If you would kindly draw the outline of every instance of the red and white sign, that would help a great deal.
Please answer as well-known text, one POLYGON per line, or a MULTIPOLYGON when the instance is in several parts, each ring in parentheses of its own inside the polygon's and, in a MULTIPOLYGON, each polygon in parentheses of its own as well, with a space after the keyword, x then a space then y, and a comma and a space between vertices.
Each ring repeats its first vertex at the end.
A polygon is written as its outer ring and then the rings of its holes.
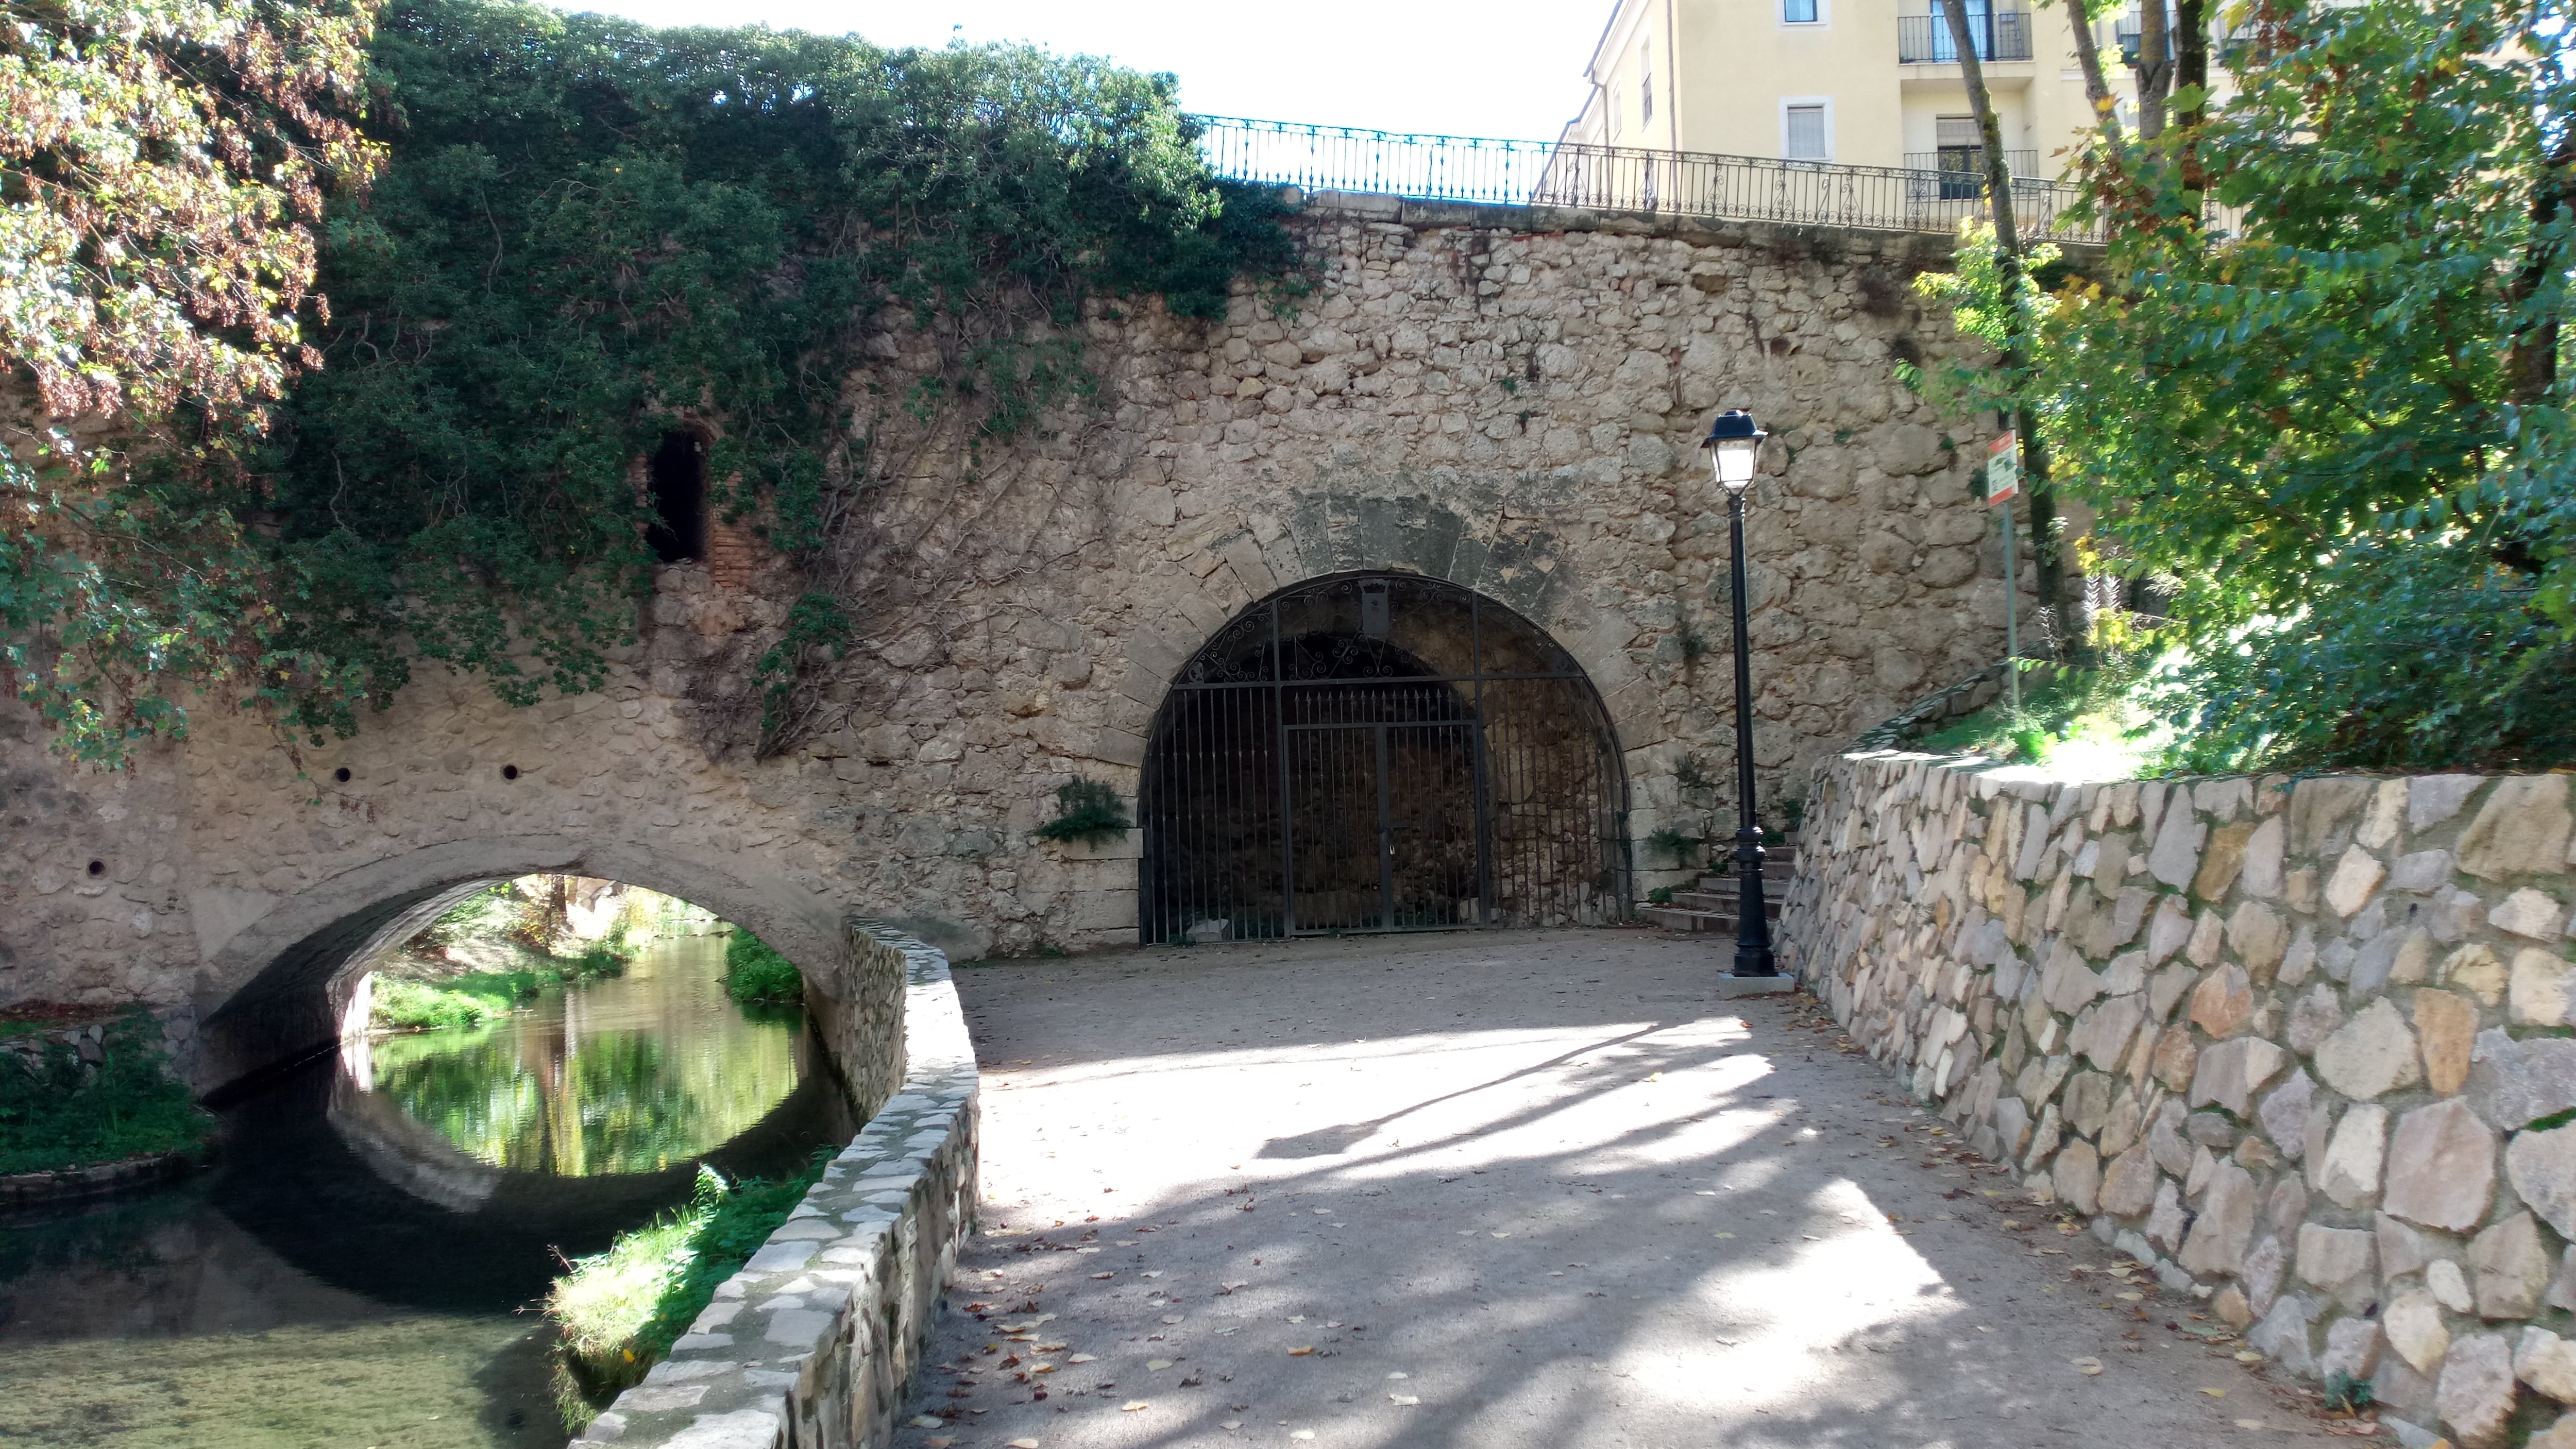
POLYGON ((1990 506, 2007 503, 2019 494, 2018 441, 2017 431, 2006 431, 1989 444, 1986 467, 1985 501, 1990 506))

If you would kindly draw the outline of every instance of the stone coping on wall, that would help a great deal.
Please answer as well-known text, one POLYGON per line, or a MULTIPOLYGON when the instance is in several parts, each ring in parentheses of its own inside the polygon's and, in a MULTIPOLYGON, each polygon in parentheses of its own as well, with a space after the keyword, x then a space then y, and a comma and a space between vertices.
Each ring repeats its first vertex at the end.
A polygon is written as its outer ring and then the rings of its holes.
POLYGON ((898 1088, 744 1268, 718 1287, 713 1302, 641 1384, 624 1391, 574 1444, 632 1449, 830 1449, 887 1443, 932 1316, 973 1218, 977 1189, 978 1069, 945 956, 933 947, 876 922, 854 919, 850 928, 869 948, 902 957, 904 1071, 898 1088))
POLYGON ((1974 760, 1863 750, 1820 765, 1808 802, 1800 867, 1782 921, 1783 956, 1861 1044, 1957 1126, 1970 1147, 2069 1210, 2296 1375, 2369 1382, 2387 1425, 2413 1443, 2576 1445, 2576 993, 2571 776, 2265 777, 2080 784, 2014 778, 1974 760))

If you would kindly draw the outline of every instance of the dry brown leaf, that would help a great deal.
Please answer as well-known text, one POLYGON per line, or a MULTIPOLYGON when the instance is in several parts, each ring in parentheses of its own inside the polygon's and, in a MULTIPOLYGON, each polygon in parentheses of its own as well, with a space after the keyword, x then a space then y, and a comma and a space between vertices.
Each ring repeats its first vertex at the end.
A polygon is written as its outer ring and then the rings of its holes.
POLYGON ((1121 1405, 1121 1412, 1133 1412, 1140 1411, 1149 1407, 1149 1402, 1140 1400, 1130 1400, 1121 1405))

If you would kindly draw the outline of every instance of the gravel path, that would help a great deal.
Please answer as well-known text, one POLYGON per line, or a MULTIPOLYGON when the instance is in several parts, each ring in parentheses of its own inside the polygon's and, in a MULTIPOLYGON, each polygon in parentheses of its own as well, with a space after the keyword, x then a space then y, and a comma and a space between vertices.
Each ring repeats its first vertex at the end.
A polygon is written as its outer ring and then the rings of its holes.
POLYGON ((1973 1164, 1802 996, 1718 1002, 1705 986, 1727 948, 1632 930, 1379 938, 1119 953, 958 971, 984 1066, 984 1222, 957 1275, 898 1442, 905 1446, 1478 1446, 1865 1446, 1882 1449, 2364 1442, 2250 1365, 2201 1303, 2127 1278, 2126 1260, 1973 1164))

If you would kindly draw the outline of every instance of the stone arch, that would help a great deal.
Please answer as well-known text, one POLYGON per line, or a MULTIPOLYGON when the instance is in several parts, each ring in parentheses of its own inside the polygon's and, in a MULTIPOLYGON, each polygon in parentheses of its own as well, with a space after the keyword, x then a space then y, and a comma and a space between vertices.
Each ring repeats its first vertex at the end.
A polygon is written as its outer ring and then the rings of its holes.
POLYGON ((1631 877, 1627 785, 1616 728, 1586 671, 1548 632, 1484 593, 1416 574, 1360 570, 1332 574, 1269 592, 1216 632, 1178 672, 1149 728, 1138 796, 1143 853, 1138 866, 1138 933, 1148 943, 1469 926, 1596 923, 1625 913, 1631 877))
POLYGON ((538 872, 608 878, 679 897, 749 928, 798 966, 828 1011, 842 933, 840 910, 785 877, 748 875, 732 864, 664 845, 560 835, 516 835, 448 840, 339 871, 269 905, 204 956, 194 998, 203 1034, 195 1076, 201 1085, 219 1086, 338 1042, 352 1012, 359 963, 420 929, 450 905, 491 882, 538 872))
POLYGON ((1470 482, 1439 468, 1422 477, 1372 481, 1382 486, 1355 496, 1327 476, 1296 492, 1283 517, 1257 515, 1208 539, 1200 555, 1210 562, 1196 591, 1171 611, 1133 626, 1123 642, 1126 675, 1117 698, 1085 753, 1102 762, 1140 768, 1151 722, 1183 666, 1242 610, 1299 581, 1361 571, 1419 575, 1474 591, 1538 626, 1580 666, 1607 708, 1631 777, 1662 768, 1644 754, 1665 742, 1666 729, 1657 689, 1627 649, 1639 632, 1635 621, 1592 602, 1591 577, 1573 546, 1545 521, 1571 513, 1580 482, 1564 473, 1516 474, 1470 482), (1491 505, 1471 514, 1451 505, 1463 496, 1491 505))

